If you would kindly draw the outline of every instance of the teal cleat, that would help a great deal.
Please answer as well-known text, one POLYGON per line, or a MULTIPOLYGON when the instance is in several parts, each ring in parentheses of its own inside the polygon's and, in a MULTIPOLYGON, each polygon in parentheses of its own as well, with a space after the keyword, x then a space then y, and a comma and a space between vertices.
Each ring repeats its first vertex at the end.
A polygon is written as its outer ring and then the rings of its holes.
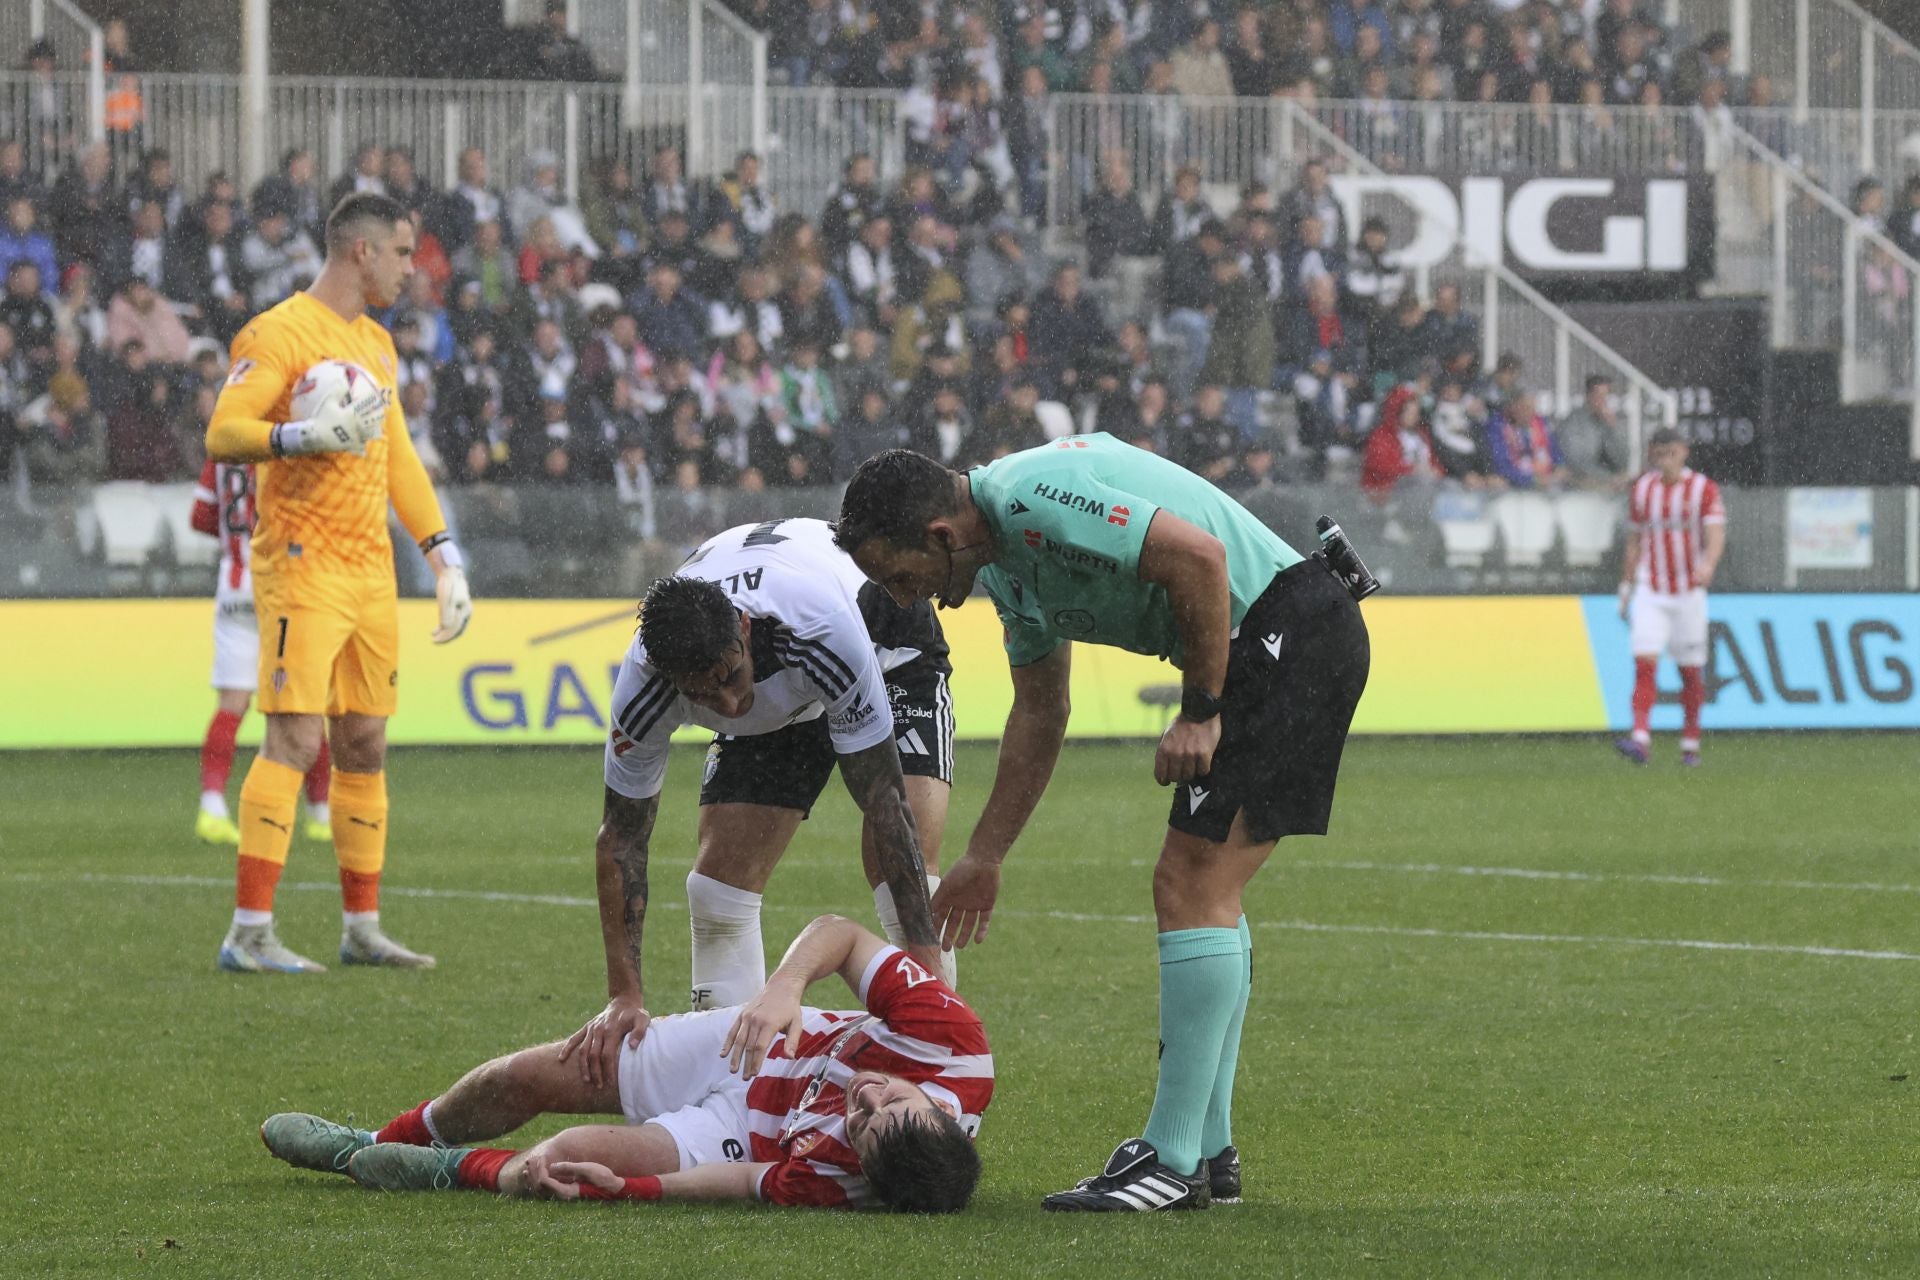
POLYGON ((352 1153, 346 1164, 346 1173, 363 1187, 376 1190, 401 1191, 442 1191, 458 1188, 456 1169, 473 1148, 423 1147, 398 1143, 376 1143, 352 1153))
POLYGON ((375 1144, 376 1138, 371 1132, 335 1123, 318 1116, 304 1113, 280 1113, 269 1117, 260 1128, 261 1139, 270 1153, 294 1167, 318 1171, 345 1173, 350 1158, 355 1152, 375 1144))

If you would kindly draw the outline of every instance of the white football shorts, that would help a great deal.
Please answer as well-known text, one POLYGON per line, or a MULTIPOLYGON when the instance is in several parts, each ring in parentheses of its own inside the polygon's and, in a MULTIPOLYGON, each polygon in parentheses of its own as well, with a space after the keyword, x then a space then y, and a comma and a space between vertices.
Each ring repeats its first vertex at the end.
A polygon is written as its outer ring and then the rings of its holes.
POLYGON ((258 682, 259 636, 253 601, 250 595, 216 599, 213 630, 214 650, 211 684, 214 689, 256 691, 258 682))
POLYGON ((719 1051, 739 1009, 730 1007, 671 1015, 652 1020, 638 1048, 623 1043, 617 1073, 622 1110, 630 1124, 653 1123, 667 1130, 677 1145, 682 1172, 704 1164, 745 1161, 748 1157, 749 1133, 746 1099, 749 1082, 733 1074, 719 1051))
POLYGON ((1637 657, 1669 654, 1681 667, 1704 666, 1708 656, 1708 626, 1707 593, 1703 587, 1676 594, 1655 592, 1643 584, 1634 589, 1629 608, 1632 653, 1637 657))

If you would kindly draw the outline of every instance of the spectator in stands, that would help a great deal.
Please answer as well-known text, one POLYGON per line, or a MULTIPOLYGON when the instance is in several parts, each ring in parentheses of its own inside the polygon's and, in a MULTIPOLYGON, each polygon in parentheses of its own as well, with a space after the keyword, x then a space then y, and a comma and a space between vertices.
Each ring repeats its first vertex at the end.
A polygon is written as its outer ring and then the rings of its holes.
POLYGON ((0 299, 0 319, 14 334, 18 349, 26 356, 36 388, 42 387, 52 368, 56 327, 55 313, 42 291, 38 266, 30 259, 18 259, 7 269, 5 296, 0 299))
POLYGON ((1413 383, 1399 385, 1387 396, 1375 427, 1368 435, 1360 479, 1362 489, 1378 504, 1389 507, 1390 500, 1411 489, 1425 495, 1444 476, 1429 427, 1422 414, 1419 389, 1413 383))
POLYGON ((453 363, 441 368, 436 391, 437 412, 434 421, 436 447, 448 464, 450 477, 457 482, 468 483, 485 479, 496 462, 505 461, 507 430, 504 411, 505 380, 499 365, 494 333, 488 325, 477 329, 453 363))
POLYGON ((547 260, 541 267, 538 278, 518 290, 508 316, 509 327, 517 334, 530 334, 536 324, 543 320, 550 320, 559 325, 569 342, 576 342, 585 336, 587 325, 585 312, 571 284, 572 263, 566 257, 547 260))
POLYGON ((670 261, 659 261, 649 271, 647 289, 635 300, 633 306, 641 338, 656 356, 678 356, 691 359, 701 353, 705 342, 706 302, 683 287, 679 267, 670 261))
POLYGON ((76 262, 68 266, 62 277, 61 295, 53 302, 58 331, 76 340, 89 362, 99 353, 108 349, 107 314, 95 295, 93 268, 86 263, 76 262))
POLYGON ((1884 232, 1887 224, 1887 203, 1885 186, 1878 178, 1868 175, 1857 181, 1852 192, 1851 207, 1855 218, 1862 227, 1870 231, 1884 232))
POLYGON ((517 347, 509 357, 504 377, 503 393, 505 414, 517 425, 538 421, 544 414, 539 400, 550 392, 557 391, 564 395, 572 383, 578 361, 560 326, 550 319, 536 323, 529 341, 517 347))
POLYGON ((1730 33, 1722 30, 1708 33, 1697 45, 1683 52, 1673 65, 1672 98, 1676 105, 1690 105, 1701 100, 1707 84, 1718 83, 1726 88, 1731 72, 1732 45, 1730 33))
POLYGON ((386 194, 383 174, 384 166, 384 150, 381 145, 370 140, 361 142, 355 149, 352 169, 334 182, 327 195, 327 208, 330 212, 346 195, 362 192, 386 194))
POLYGON ((1313 235, 1315 243, 1305 246, 1331 253, 1342 253, 1348 241, 1345 215, 1339 203, 1332 195, 1326 161, 1314 157, 1303 166, 1299 185, 1288 195, 1281 207, 1282 224, 1313 235), (1309 217, 1316 220, 1310 226, 1304 222, 1309 217))
POLYGON ((164 212, 159 204, 151 202, 140 206, 134 215, 131 226, 120 229, 99 265, 110 290, 116 288, 129 277, 138 274, 163 293, 169 284, 168 256, 171 244, 164 212))
MULTIPOLYGON (((266 204, 256 208, 254 225, 242 242, 240 261, 251 282, 251 305, 254 312, 266 310, 311 283, 318 272, 322 256, 304 229, 297 227, 287 209, 266 204)), ((431 290, 431 277, 418 273, 412 279, 431 290)))
POLYGON ((1069 262, 1056 268, 1049 286, 1033 302, 1029 327, 1029 358, 1044 387, 1064 399, 1082 386, 1082 373, 1094 355, 1114 343, 1096 302, 1082 291, 1079 265, 1069 262))
POLYGON ((167 229, 174 229, 187 206, 187 199, 175 179, 170 152, 160 148, 151 148, 143 156, 139 172, 129 179, 122 195, 129 217, 136 215, 144 204, 154 203, 160 206, 167 229))
POLYGON ((754 334, 743 329, 736 332, 713 354, 707 368, 707 384, 714 398, 716 410, 731 417, 738 427, 750 426, 762 403, 783 391, 783 377, 754 334))
POLYGON ((24 147, 18 138, 0 139, 0 206, 8 205, 17 196, 23 195, 34 201, 36 207, 44 207, 48 193, 39 176, 28 169, 24 147))
POLYGON ((1274 60, 1269 56, 1260 9, 1249 6, 1239 10, 1234 19, 1235 30, 1226 52, 1232 91, 1240 97, 1267 97, 1275 86, 1274 60))
POLYGON ((1536 410, 1534 397, 1531 392, 1516 387, 1487 421, 1488 457, 1493 471, 1514 488, 1543 490, 1560 488, 1566 483, 1567 474, 1559 442, 1553 428, 1536 410))
POLYGON ((429 185, 420 179, 411 149, 403 146, 393 146, 384 151, 382 179, 388 195, 400 203, 411 212, 420 213, 436 205, 437 197, 429 185))
POLYGON ((642 207, 649 222, 657 228, 668 211, 686 215, 691 233, 696 234, 705 226, 707 211, 704 190, 689 184, 684 175, 683 163, 678 148, 668 145, 657 148, 653 156, 647 183, 641 194, 642 207))
POLYGON ((861 461, 887 449, 907 446, 907 434, 894 415, 886 392, 882 386, 866 383, 851 403, 852 409, 842 420, 832 439, 832 457, 833 479, 837 481, 848 478, 861 461))
POLYGON ((526 159, 526 180, 514 189, 508 201, 507 220, 515 229, 530 228, 542 217, 550 220, 559 243, 568 251, 577 251, 596 259, 601 251, 586 230, 585 219, 578 207, 569 202, 560 183, 558 159, 552 151, 535 150, 526 159))
POLYGON ((1433 307, 1428 311, 1423 323, 1427 333, 1427 350, 1445 364, 1456 351, 1478 352, 1480 343, 1478 320, 1463 309, 1461 290, 1457 284, 1445 283, 1435 289, 1433 307))
POLYGON ((942 381, 934 390, 929 400, 919 405, 910 429, 908 446, 950 467, 969 465, 974 459, 970 438, 974 432, 974 422, 957 385, 942 381))
POLYGON ((107 333, 109 349, 122 353, 129 343, 138 343, 144 356, 165 364, 184 364, 188 358, 190 335, 182 320, 150 284, 136 275, 124 282, 107 308, 107 333))
POLYGON ((856 238, 846 251, 840 273, 849 297, 866 323, 888 329, 894 322, 898 288, 891 219, 882 214, 865 221, 856 238))
POLYGON ((57 56, 53 41, 42 37, 29 46, 25 61, 27 79, 22 91, 25 102, 20 126, 33 138, 35 152, 55 160, 71 153, 74 145, 73 123, 81 118, 75 85, 62 80, 57 70, 57 56))
MULTIPOLYGON (((793 427, 821 444, 831 439, 841 414, 830 375, 822 364, 822 351, 818 344, 810 341, 796 341, 789 344, 789 358, 780 375, 779 395, 785 407, 787 420, 793 427)), ((822 447, 812 451, 811 458, 816 471, 828 454, 822 447)))
POLYGON ((1023 376, 1015 380, 1007 397, 991 407, 979 421, 968 442, 966 453, 977 463, 989 462, 1016 452, 1046 444, 1046 438, 1037 411, 1041 391, 1032 378, 1023 376))
POLYGON ((60 176, 50 197, 50 216, 57 250, 64 260, 99 261, 123 223, 123 211, 112 185, 111 155, 105 143, 94 143, 81 150, 75 163, 60 176))
MULTIPOLYGON (((824 254, 838 260, 858 236, 860 229, 870 219, 881 214, 884 201, 877 184, 875 162, 870 154, 856 151, 844 164, 842 181, 831 194, 819 220, 819 236, 824 245, 824 254)), ((780 238, 776 236, 775 254, 782 258, 780 238)), ((789 241, 797 236, 797 231, 788 235, 789 241)))
POLYGON ((1282 357, 1297 368, 1309 363, 1312 353, 1328 351, 1336 371, 1349 382, 1349 390, 1356 390, 1366 371, 1367 361, 1364 331, 1350 321, 1340 308, 1338 287, 1332 275, 1322 275, 1312 279, 1306 287, 1306 306, 1292 313, 1282 357))
POLYGON ((1240 434, 1241 441, 1251 440, 1259 429, 1256 395, 1271 386, 1277 361, 1277 343, 1262 286, 1247 277, 1236 254, 1222 253, 1212 261, 1213 330, 1200 376, 1208 385, 1225 389, 1226 416, 1240 434))
POLYGON ((760 248, 771 234, 780 214, 777 198, 762 182, 762 159, 753 151, 743 151, 736 158, 733 171, 723 181, 720 188, 723 215, 736 225, 741 246, 748 256, 757 258, 760 248))
POLYGON ((503 229, 498 221, 489 220, 477 224, 472 242, 455 253, 453 264, 455 271, 478 284, 482 306, 491 313, 504 314, 512 303, 518 283, 518 268, 513 251, 505 246, 503 229))
POLYGON ((34 264, 38 269, 41 282, 50 290, 58 278, 54 247, 50 238, 39 229, 37 212, 32 197, 20 193, 6 205, 6 228, 0 235, 0 272, 9 271, 14 263, 24 261, 34 264))
POLYGON ((596 266, 595 277, 611 284, 623 293, 631 293, 641 285, 644 275, 644 255, 649 246, 650 232, 639 190, 627 165, 616 157, 602 157, 589 166, 589 179, 580 204, 588 233, 604 253, 596 266))
POLYGON ((533 51, 531 73, 534 78, 554 81, 587 82, 598 80, 600 76, 589 50, 568 28, 568 5, 565 0, 548 0, 543 21, 533 51))
POLYGON ((1489 488, 1505 488, 1505 482, 1491 474, 1483 418, 1477 414, 1467 395, 1465 385, 1458 377, 1442 376, 1428 420, 1437 459, 1446 477, 1473 491, 1489 488))
POLYGON ((1122 271, 1126 272, 1125 260, 1148 260, 1155 252, 1154 229, 1133 186, 1130 157, 1124 152, 1107 152, 1101 166, 1101 188, 1083 207, 1088 271, 1096 279, 1105 278, 1116 259, 1123 260, 1122 271))
POLYGON ((1618 420, 1610 378, 1599 373, 1586 378, 1584 400, 1560 419, 1557 434, 1569 482, 1578 487, 1609 490, 1623 488, 1634 470, 1624 433, 1618 420))
POLYGON ((1044 255, 1030 250, 1017 227, 1010 219, 1002 218, 987 228, 983 236, 978 237, 965 259, 965 285, 971 301, 969 315, 981 320, 990 315, 994 301, 1010 294, 1030 295, 1045 286, 1048 268, 1044 255))
POLYGON ((504 194, 490 184, 488 161, 484 151, 477 147, 467 147, 460 152, 456 162, 456 184, 442 203, 440 218, 442 239, 449 251, 455 255, 472 243, 481 224, 491 222, 499 225, 503 244, 511 241, 511 230, 506 224, 507 206, 504 194))
POLYGON ((838 344, 842 329, 840 313, 829 293, 827 273, 817 265, 808 262, 798 269, 780 299, 781 321, 787 341, 811 340, 825 349, 838 344))
POLYGON ((106 476, 107 425, 78 366, 78 346, 67 337, 56 340, 56 370, 45 395, 19 413, 22 441, 26 449, 28 472, 35 483, 68 485, 93 484, 106 476))
POLYGON ((1362 225, 1360 244, 1347 262, 1344 281, 1352 313, 1357 321, 1365 325, 1370 335, 1383 332, 1406 286, 1406 275, 1398 254, 1388 248, 1388 229, 1383 219, 1371 216, 1362 225))
POLYGON ((1376 326, 1369 339, 1369 362, 1374 377, 1397 383, 1411 380, 1429 364, 1437 368, 1440 362, 1430 347, 1430 335, 1426 322, 1426 311, 1415 294, 1409 292, 1401 296, 1390 317, 1376 326))
POLYGON ((1499 356, 1492 372, 1475 387, 1473 395, 1488 411, 1499 410, 1518 390, 1518 384, 1525 365, 1517 353, 1503 352, 1499 356))
POLYGON ((1209 18, 1199 22, 1190 41, 1172 54, 1170 61, 1174 88, 1182 97, 1197 98, 1231 97, 1235 92, 1229 62, 1221 50, 1219 23, 1209 18))
POLYGON ((1169 444, 1169 458, 1208 480, 1218 483, 1226 479, 1237 467, 1241 451, 1241 433, 1226 417, 1226 395, 1222 388, 1209 384, 1201 387, 1195 396, 1192 410, 1175 429, 1169 444))
POLYGON ((1165 326, 1179 352, 1172 375, 1175 398, 1183 400, 1191 395, 1206 355, 1213 328, 1212 262, 1224 253, 1224 229, 1217 221, 1209 220, 1191 238, 1178 241, 1165 259, 1162 297, 1166 313, 1165 326))
POLYGON ((251 195, 251 207, 255 209, 269 208, 285 210, 296 229, 303 232, 317 245, 323 237, 327 209, 322 209, 320 192, 316 180, 316 166, 312 153, 304 148, 294 148, 284 154, 279 172, 262 179, 251 195))
POLYGON ((1212 208, 1201 192, 1201 175, 1197 168, 1187 164, 1176 172, 1172 189, 1162 197, 1152 223, 1152 252, 1164 255, 1170 255, 1178 245, 1195 237, 1205 225, 1215 217, 1212 208))
POLYGON ((152 363, 142 344, 134 340, 121 347, 119 361, 122 368, 121 393, 107 412, 107 454, 106 479, 162 483, 181 478, 186 472, 186 456, 177 424, 182 408, 176 396, 174 381, 165 369, 152 363))
POLYGON ((233 206, 225 201, 212 201, 203 206, 197 226, 189 219, 171 245, 166 259, 170 277, 165 287, 168 296, 189 308, 188 313, 223 344, 229 342, 250 316, 248 293, 252 282, 245 267, 241 233, 236 229, 233 206))

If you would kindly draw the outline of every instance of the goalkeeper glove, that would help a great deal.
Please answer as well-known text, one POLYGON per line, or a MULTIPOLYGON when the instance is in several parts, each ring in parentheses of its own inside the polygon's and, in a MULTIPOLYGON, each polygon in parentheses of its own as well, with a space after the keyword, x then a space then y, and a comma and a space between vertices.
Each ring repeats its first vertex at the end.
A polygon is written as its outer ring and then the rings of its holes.
POLYGON ((445 644, 459 637, 469 624, 474 609, 461 555, 453 543, 442 533, 422 544, 436 575, 436 592, 440 624, 431 637, 435 644, 445 644))
POLYGON ((348 405, 329 396, 310 419, 275 425, 269 438, 274 456, 345 452, 364 457, 367 443, 381 436, 386 409, 383 396, 368 393, 348 405))

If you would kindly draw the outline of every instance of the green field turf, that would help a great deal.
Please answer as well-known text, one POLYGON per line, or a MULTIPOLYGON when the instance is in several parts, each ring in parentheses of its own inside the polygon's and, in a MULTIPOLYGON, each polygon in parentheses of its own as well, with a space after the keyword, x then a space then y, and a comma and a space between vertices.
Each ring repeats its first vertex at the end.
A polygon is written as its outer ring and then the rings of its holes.
MULTIPOLYGON (((961 987, 987 1018, 1001 1084, 980 1140, 987 1173, 973 1212, 937 1221, 757 1209, 511 1203, 472 1193, 384 1198, 270 1160, 254 1132, 267 1113, 302 1108, 378 1124, 491 1054, 568 1033, 599 1007, 602 977, 590 862, 601 787, 596 752, 406 751, 395 756, 387 925, 400 940, 440 956, 431 974, 344 971, 303 979, 226 976, 211 963, 229 911, 230 856, 189 839, 195 763, 186 753, 0 755, 0 950, 5 1148, 0 1170, 0 1275, 393 1276, 704 1276, 1803 1275, 1920 1273, 1920 1186, 1914 1157, 1920 1076, 1920 868, 1915 867, 1920 737, 1715 738, 1704 770, 1629 769, 1594 741, 1361 741, 1351 748, 1332 839, 1286 841, 1249 894, 1257 975, 1235 1111, 1249 1202, 1200 1214, 1119 1219, 1042 1215, 1038 1198, 1090 1172, 1144 1121, 1153 1082, 1156 977, 1148 881, 1166 811, 1146 745, 1073 747, 1009 871, 990 941, 962 958, 961 987)), ((767 895, 770 949, 823 909, 870 919, 852 806, 836 789, 804 829, 767 895)), ((647 977, 655 1010, 674 1009, 687 980, 683 876, 691 861, 697 755, 677 756, 656 837, 647 977)), ((297 844, 279 905, 283 937, 328 960, 339 927, 330 850, 297 844)), ((991 746, 963 748, 951 846, 957 853, 991 776, 991 746)))

